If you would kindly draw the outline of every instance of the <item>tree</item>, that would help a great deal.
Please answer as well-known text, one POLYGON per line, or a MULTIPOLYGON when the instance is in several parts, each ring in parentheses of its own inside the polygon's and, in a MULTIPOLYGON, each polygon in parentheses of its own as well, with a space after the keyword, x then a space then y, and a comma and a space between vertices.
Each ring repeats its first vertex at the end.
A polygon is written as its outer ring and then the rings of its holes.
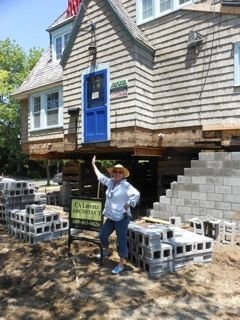
POLYGON ((27 161, 27 160, 21 150, 21 144, 20 109, 20 105, 11 98, 11 94, 15 88, 19 86, 29 73, 39 59, 42 53, 43 49, 30 49, 29 54, 25 53, 22 48, 13 41, 8 38, 6 40, 0 41, 0 160, 1 170, 6 173, 20 170, 20 165, 27 161))

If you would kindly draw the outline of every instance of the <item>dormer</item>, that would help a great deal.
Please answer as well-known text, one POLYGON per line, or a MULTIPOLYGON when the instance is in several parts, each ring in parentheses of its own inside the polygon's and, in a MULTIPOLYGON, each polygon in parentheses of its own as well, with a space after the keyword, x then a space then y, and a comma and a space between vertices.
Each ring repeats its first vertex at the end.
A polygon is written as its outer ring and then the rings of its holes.
POLYGON ((47 30, 49 33, 50 39, 51 57, 52 61, 60 61, 61 57, 69 39, 70 34, 73 26, 74 21, 76 16, 66 17, 66 12, 64 12, 47 30))

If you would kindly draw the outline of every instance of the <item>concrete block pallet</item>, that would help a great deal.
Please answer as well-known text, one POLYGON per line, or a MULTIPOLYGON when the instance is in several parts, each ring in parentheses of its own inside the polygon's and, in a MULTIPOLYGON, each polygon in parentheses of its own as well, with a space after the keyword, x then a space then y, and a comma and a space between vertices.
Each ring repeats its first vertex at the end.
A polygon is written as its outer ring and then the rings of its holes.
POLYGON ((213 243, 213 239, 208 237, 197 234, 178 227, 156 224, 150 225, 152 226, 143 227, 135 223, 130 223, 128 230, 128 237, 129 259, 133 264, 149 274, 150 278, 159 278, 162 274, 175 271, 187 265, 197 263, 204 263, 212 261, 213 243))
POLYGON ((38 242, 47 241, 59 238, 68 234, 68 219, 64 219, 59 216, 56 212, 49 212, 46 210, 44 205, 39 205, 34 204, 26 206, 25 210, 20 210, 14 209, 8 213, 7 225, 9 233, 17 238, 28 242, 33 244, 38 242))
POLYGON ((34 204, 39 205, 47 203, 47 199, 46 194, 42 193, 35 193, 35 189, 33 184, 25 181, 17 181, 13 179, 5 178, 0 179, 0 223, 5 224, 7 223, 6 218, 7 220, 7 213, 12 210, 17 209, 21 210, 24 209, 26 205, 30 204, 34 204))

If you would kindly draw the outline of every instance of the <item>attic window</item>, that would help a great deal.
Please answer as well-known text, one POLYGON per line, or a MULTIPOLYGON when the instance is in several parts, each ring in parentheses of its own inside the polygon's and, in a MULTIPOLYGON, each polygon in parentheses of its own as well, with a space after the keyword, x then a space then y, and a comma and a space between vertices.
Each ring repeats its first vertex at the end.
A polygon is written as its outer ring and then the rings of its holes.
POLYGON ((190 0, 136 0, 137 18, 137 24, 139 24, 147 22, 181 8, 183 6, 192 2, 194 1, 190 0))
POLYGON ((60 59, 65 48, 67 44, 69 37, 70 33, 66 33, 68 34, 63 34, 56 37, 54 43, 55 51, 55 56, 56 60, 58 60, 60 59))
POLYGON ((57 60, 61 59, 63 52, 69 40, 70 35, 72 28, 72 22, 67 24, 62 26, 62 25, 50 32, 52 41, 52 56, 53 60, 57 60))

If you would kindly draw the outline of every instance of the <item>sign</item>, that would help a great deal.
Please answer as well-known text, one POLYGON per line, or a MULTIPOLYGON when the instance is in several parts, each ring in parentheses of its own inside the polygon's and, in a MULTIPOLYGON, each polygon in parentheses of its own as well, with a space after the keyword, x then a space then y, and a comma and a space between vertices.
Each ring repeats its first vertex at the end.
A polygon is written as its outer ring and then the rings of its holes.
POLYGON ((83 232, 85 230, 95 231, 99 232, 101 227, 103 223, 103 217, 102 213, 103 205, 103 200, 98 198, 72 197, 70 202, 69 219, 68 242, 68 253, 70 256, 70 250, 72 241, 78 240, 90 242, 97 244, 100 248, 100 258, 99 263, 102 264, 103 262, 103 248, 100 239, 93 238, 84 236, 83 232), (80 234, 82 233, 83 235, 76 235, 71 233, 72 228, 76 229, 80 229, 80 234))
POLYGON ((102 199, 94 198, 72 198, 71 200, 71 204, 69 214, 69 228, 73 228, 85 230, 91 230, 96 231, 100 230, 103 220, 102 212, 103 208, 103 201, 102 199))
POLYGON ((110 89, 111 99, 117 98, 125 96, 128 96, 128 81, 126 80, 121 80, 119 81, 113 82, 110 89))

